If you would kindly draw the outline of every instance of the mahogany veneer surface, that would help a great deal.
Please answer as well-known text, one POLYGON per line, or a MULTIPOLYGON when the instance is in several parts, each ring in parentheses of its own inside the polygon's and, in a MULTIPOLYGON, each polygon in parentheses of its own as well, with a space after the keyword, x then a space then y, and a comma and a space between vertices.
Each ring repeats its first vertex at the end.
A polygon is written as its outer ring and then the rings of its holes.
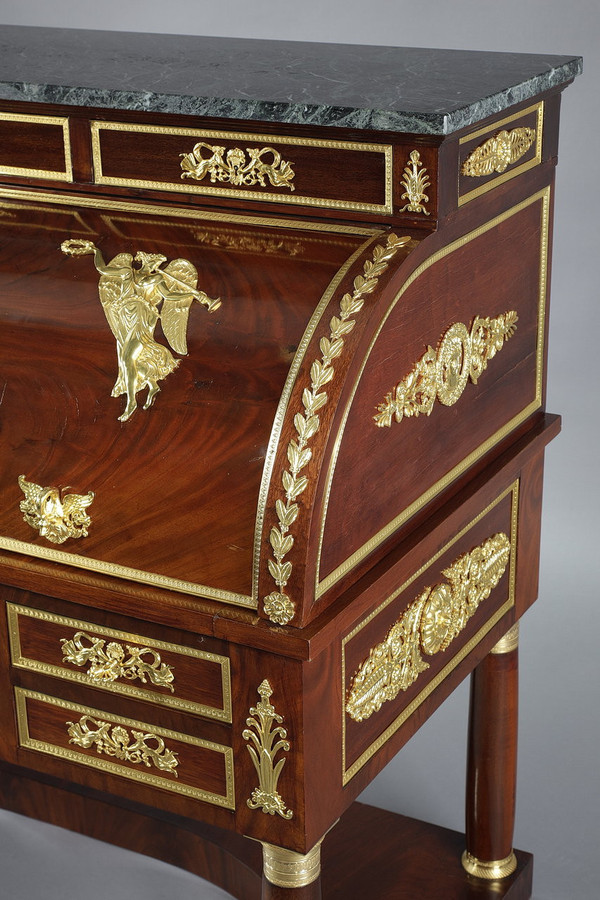
MULTIPOLYGON (((75 33, 77 57, 86 46, 86 70, 76 88, 68 33, 44 32, 62 66, 40 84, 40 34, 8 28, 0 68, 0 570, 4 608, 0 617, 0 801, 5 807, 167 860, 208 878, 242 900, 529 900, 533 858, 518 852, 516 873, 493 884, 468 876, 459 862, 464 847, 483 856, 511 850, 516 764, 516 654, 490 663, 489 653, 537 597, 544 448, 561 424, 544 410, 550 252, 560 92, 581 68, 579 59, 483 55, 452 52, 369 49, 365 74, 353 48, 260 44, 271 60, 302 51, 321 73, 341 65, 347 82, 305 74, 247 66, 251 100, 214 79, 240 69, 208 66, 201 51, 221 52, 222 40, 185 38, 159 86, 137 53, 173 47, 173 38, 75 33), (484 779, 482 796, 467 795, 467 836, 352 802, 461 681, 474 672, 468 784, 484 779), (325 835, 323 878, 301 888, 278 888, 262 877, 258 840, 304 855, 325 835), (68 495, 93 493, 88 532, 55 544, 43 533, 68 495), (512 324, 488 349, 487 366, 471 373, 474 320, 504 317, 512 324), (147 643, 174 672, 174 692, 125 660, 147 643), (417 385, 413 408, 380 428, 373 419, 411 377, 417 385), (182 180, 181 159, 199 141, 220 158, 205 176, 182 180), (482 176, 465 173, 463 166, 495 142, 502 128, 504 151, 482 176), (253 180, 239 163, 252 147, 263 162, 289 167, 253 180), (88 659, 69 660, 66 647, 79 630, 98 640, 88 659), (436 593, 428 627, 417 617, 459 560, 468 561, 459 581, 436 593), (125 85, 106 75, 107 51, 133 67, 125 85), (352 705, 372 661, 374 707, 352 705), (417 381, 412 369, 427 351, 434 384, 417 381), (186 286, 222 303, 212 312, 193 301, 186 286), (500 549, 489 569, 482 548, 495 541, 500 549), (177 259, 182 281, 158 272, 177 259), (452 636, 435 644, 424 634, 435 627, 452 636), (452 352, 441 354, 446 335, 461 332, 452 352), (160 383, 154 402, 143 409, 153 378, 160 383), (431 409, 420 408, 427 390, 436 396, 431 409), (132 753, 132 738, 155 753, 132 753), (35 502, 20 478, 39 486, 35 502), (414 59, 423 67, 415 97, 414 59), (444 95, 424 97, 426 84, 444 95)), ((242 58, 254 42, 232 41, 230 50, 242 58)))

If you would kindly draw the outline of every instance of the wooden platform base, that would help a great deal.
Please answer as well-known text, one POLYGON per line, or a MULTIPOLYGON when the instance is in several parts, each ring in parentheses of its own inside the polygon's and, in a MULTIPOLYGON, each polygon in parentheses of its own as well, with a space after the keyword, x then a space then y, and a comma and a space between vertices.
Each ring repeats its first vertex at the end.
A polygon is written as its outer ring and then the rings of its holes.
MULTIPOLYGON (((322 900, 508 900, 527 900, 531 897, 533 857, 517 850, 518 868, 514 874, 500 882, 486 882, 471 878, 461 869, 460 858, 464 845, 464 836, 456 832, 355 802, 327 837, 323 845, 322 900)), ((260 846, 240 836, 143 807, 95 794, 83 793, 54 779, 39 780, 11 767, 1 767, 0 772, 0 806, 176 865, 209 880, 240 900, 261 900, 262 862, 260 846)), ((293 900, 295 891, 283 892, 293 900)))

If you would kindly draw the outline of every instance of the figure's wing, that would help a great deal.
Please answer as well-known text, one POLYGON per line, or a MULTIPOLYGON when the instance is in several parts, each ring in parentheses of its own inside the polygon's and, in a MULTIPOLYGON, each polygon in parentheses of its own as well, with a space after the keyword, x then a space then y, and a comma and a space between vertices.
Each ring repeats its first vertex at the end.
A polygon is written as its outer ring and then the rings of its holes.
MULTIPOLYGON (((122 338, 123 324, 123 317, 119 309, 119 302, 123 295, 123 279, 106 275, 101 275, 98 286, 100 299, 108 322, 114 336, 118 339, 122 338)), ((108 266, 117 269, 132 268, 133 256, 128 253, 120 253, 111 260, 108 266)))
POLYGON ((189 310, 193 300, 188 291, 196 291, 197 287, 198 274, 194 265, 186 259, 175 259, 163 271, 166 285, 171 294, 181 293, 181 300, 175 299, 164 299, 161 314, 161 322, 164 334, 173 350, 178 353, 183 355, 187 354, 187 326, 189 314, 189 310))
POLYGON ((37 508, 39 510, 42 498, 49 488, 42 487, 34 483, 28 482, 22 474, 18 478, 18 482, 21 489, 25 495, 26 500, 22 503, 26 503, 33 508, 37 508))
POLYGON ((74 494, 65 494, 62 501, 64 512, 65 510, 65 515, 76 509, 86 509, 94 500, 94 492, 90 492, 84 495, 74 494))
POLYGON ((87 495, 67 494, 62 499, 63 517, 64 521, 78 528, 82 529, 83 536, 87 536, 87 528, 90 524, 91 520, 85 511, 94 500, 94 493, 90 491, 87 495))

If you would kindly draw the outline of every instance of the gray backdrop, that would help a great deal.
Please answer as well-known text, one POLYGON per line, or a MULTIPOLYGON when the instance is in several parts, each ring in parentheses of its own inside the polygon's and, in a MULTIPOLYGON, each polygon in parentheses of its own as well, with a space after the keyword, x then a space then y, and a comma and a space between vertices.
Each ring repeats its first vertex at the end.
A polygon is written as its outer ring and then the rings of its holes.
MULTIPOLYGON (((595 594, 600 577, 597 512, 600 489, 598 463, 600 378, 595 364, 600 336, 600 318, 595 268, 598 262, 599 153, 598 102, 600 17, 599 0, 503 0, 498 4, 479 0, 371 0, 357 5, 344 0, 233 0, 223 3, 177 0, 161 3, 115 0, 0 0, 0 23, 359 43, 583 54, 585 71, 563 95, 553 263, 548 410, 563 413, 563 433, 547 451, 540 599, 523 620, 521 646, 521 718, 519 780, 515 846, 535 853, 534 899, 539 900, 596 900, 600 894, 598 873, 600 786, 598 763, 600 728, 597 700, 600 613, 595 594)), ((106 900, 215 899, 226 894, 180 870, 27 819, 0 811, 0 897, 15 900, 106 900)), ((467 690, 466 682, 372 784, 362 799, 462 831, 467 690)))

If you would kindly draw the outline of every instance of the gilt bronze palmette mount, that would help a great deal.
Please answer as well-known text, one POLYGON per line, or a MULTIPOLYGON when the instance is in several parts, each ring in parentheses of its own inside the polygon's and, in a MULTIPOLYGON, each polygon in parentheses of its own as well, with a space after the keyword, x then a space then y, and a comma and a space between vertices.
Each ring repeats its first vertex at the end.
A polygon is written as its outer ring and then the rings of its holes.
POLYGON ((249 808, 260 809, 265 813, 271 815, 277 814, 286 819, 292 819, 293 811, 288 809, 277 789, 278 780, 286 760, 285 755, 275 762, 278 753, 290 751, 290 743, 287 739, 287 731, 282 724, 284 720, 282 715, 278 714, 270 701, 273 691, 269 682, 266 678, 257 689, 261 698, 257 705, 249 708, 250 716, 246 721, 247 728, 242 732, 243 739, 248 742, 247 747, 258 776, 259 784, 247 801, 249 808))
POLYGON ((68 239, 61 244, 62 251, 69 256, 92 255, 95 267, 100 275, 98 289, 103 310, 117 343, 118 374, 111 396, 126 395, 126 408, 118 420, 126 422, 137 408, 136 394, 143 389, 148 389, 144 409, 150 408, 159 389, 158 382, 168 376, 180 363, 168 349, 155 339, 154 332, 156 324, 160 320, 163 332, 172 350, 180 355, 187 355, 187 326, 191 304, 196 300, 213 312, 222 304, 219 298, 213 299, 197 289, 198 273, 194 265, 186 259, 175 259, 162 268, 167 258, 161 254, 151 254, 140 251, 133 255, 123 251, 106 264, 101 252, 92 241, 80 239, 68 239))
POLYGON ((409 201, 398 212, 404 212, 421 213, 425 215, 431 215, 424 205, 430 200, 425 190, 431 185, 426 167, 422 165, 420 155, 416 149, 410 153, 410 162, 406 164, 401 182, 405 190, 400 198, 409 201))

